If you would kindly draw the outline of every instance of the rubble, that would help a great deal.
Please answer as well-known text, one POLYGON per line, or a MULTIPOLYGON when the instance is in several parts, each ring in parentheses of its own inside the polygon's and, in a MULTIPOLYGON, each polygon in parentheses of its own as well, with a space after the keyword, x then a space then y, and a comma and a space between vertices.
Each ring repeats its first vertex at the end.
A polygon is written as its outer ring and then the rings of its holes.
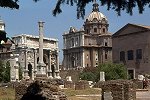
POLYGON ((57 82, 53 81, 45 81, 35 80, 37 81, 27 82, 29 81, 25 82, 22 82, 18 85, 15 87, 16 95, 15 93, 16 97, 16 100, 67 100, 67 97, 62 90, 58 87, 57 82))

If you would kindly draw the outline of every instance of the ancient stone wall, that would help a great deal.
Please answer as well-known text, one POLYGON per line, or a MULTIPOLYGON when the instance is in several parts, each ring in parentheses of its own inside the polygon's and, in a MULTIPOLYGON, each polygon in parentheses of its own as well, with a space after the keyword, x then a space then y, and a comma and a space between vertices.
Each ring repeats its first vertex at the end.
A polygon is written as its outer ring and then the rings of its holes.
POLYGON ((89 84, 88 81, 82 80, 81 80, 75 83, 75 90, 81 90, 88 89, 89 88, 89 84))
POLYGON ((113 100, 136 100, 136 86, 133 81, 125 80, 113 80, 111 81, 99 82, 93 87, 102 88, 102 100, 104 100, 104 92, 108 91, 112 92, 112 94, 113 100))
POLYGON ((31 82, 22 82, 18 85, 15 88, 16 96, 16 100, 67 100, 67 96, 64 93, 56 84, 56 82, 44 81, 35 81, 31 82))
POLYGON ((70 88, 74 89, 74 82, 70 81, 65 81, 64 84, 64 88, 70 88))

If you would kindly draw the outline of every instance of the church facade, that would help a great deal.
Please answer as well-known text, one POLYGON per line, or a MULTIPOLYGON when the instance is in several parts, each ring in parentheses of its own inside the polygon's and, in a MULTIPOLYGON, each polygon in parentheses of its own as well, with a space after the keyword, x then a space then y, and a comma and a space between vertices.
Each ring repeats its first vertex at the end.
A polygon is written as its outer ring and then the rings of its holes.
POLYGON ((69 32, 64 33, 63 36, 63 43, 64 45, 63 50, 63 54, 64 58, 63 59, 63 63, 64 69, 78 69, 88 67, 94 67, 98 66, 99 63, 109 62, 112 61, 112 42, 111 33, 108 32, 108 28, 109 26, 108 21, 105 15, 104 15, 100 12, 98 6, 100 6, 96 3, 93 4, 93 9, 92 11, 86 19, 82 28, 79 30, 73 27, 70 27, 69 32))
MULTIPOLYGON (((11 48, 13 53, 10 60, 12 70, 11 71, 11 80, 18 80, 19 77, 17 76, 18 74, 19 66, 23 72, 23 78, 28 79, 34 79, 38 70, 37 65, 38 67, 39 55, 39 36, 27 35, 28 34, 23 34, 21 35, 13 36, 12 39, 14 41, 15 45, 11 46, 13 47, 11 48)), ((43 41, 43 61, 46 66, 46 74, 48 78, 59 78, 59 64, 58 47, 58 41, 57 39, 49 38, 44 38, 43 41)))

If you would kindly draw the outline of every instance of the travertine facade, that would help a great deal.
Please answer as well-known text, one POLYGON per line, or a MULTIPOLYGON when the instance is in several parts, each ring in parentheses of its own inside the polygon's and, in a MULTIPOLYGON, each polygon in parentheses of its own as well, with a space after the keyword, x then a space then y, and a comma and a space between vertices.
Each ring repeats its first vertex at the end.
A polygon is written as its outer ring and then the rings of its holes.
MULTIPOLYGON (((37 71, 38 71, 37 67, 39 60, 39 36, 35 36, 24 34, 21 35, 13 36, 12 39, 15 43, 16 44, 12 46, 13 55, 12 53, 12 59, 10 59, 12 70, 13 71, 13 67, 15 67, 14 70, 16 70, 19 66, 22 68, 23 72, 23 77, 26 78, 34 79, 36 76, 37 71), (16 60, 16 62, 15 65, 11 64, 15 62, 16 60), (14 66, 16 65, 17 67, 14 66), (15 61, 13 60, 15 59, 15 61)), ((48 38, 44 38, 43 41, 43 59, 46 66, 46 74, 48 78, 59 78, 59 68, 58 45, 58 40, 56 39, 48 38)), ((12 81, 17 79, 14 74, 15 73, 12 73, 11 77, 12 81)))
POLYGON ((99 4, 95 3, 93 5, 93 10, 90 14, 86 19, 83 26, 84 27, 79 30, 75 29, 74 27, 70 27, 70 28, 69 32, 64 33, 63 36, 63 41, 64 45, 63 52, 64 57, 63 61, 63 65, 65 69, 74 69, 89 67, 94 67, 98 66, 99 63, 107 62, 112 60, 112 42, 111 35, 108 31, 108 26, 109 26, 107 18, 100 12, 99 11, 98 5, 99 4))
POLYGON ((139 25, 131 24, 127 24, 113 35, 113 39, 112 46, 113 62, 118 63, 124 63, 127 68, 128 72, 128 73, 130 76, 130 78, 137 78, 137 75, 142 74, 150 73, 150 26, 139 25))

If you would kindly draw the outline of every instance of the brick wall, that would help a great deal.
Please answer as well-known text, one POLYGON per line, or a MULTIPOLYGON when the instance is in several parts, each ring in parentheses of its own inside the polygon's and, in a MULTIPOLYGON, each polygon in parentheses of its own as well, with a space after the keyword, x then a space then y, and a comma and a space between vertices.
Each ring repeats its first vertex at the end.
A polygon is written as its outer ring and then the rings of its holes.
POLYGON ((93 87, 102 88, 102 100, 104 100, 104 92, 107 91, 111 91, 112 93, 113 100, 136 100, 136 86, 134 82, 133 81, 125 80, 110 80, 112 81, 99 82, 93 87))

